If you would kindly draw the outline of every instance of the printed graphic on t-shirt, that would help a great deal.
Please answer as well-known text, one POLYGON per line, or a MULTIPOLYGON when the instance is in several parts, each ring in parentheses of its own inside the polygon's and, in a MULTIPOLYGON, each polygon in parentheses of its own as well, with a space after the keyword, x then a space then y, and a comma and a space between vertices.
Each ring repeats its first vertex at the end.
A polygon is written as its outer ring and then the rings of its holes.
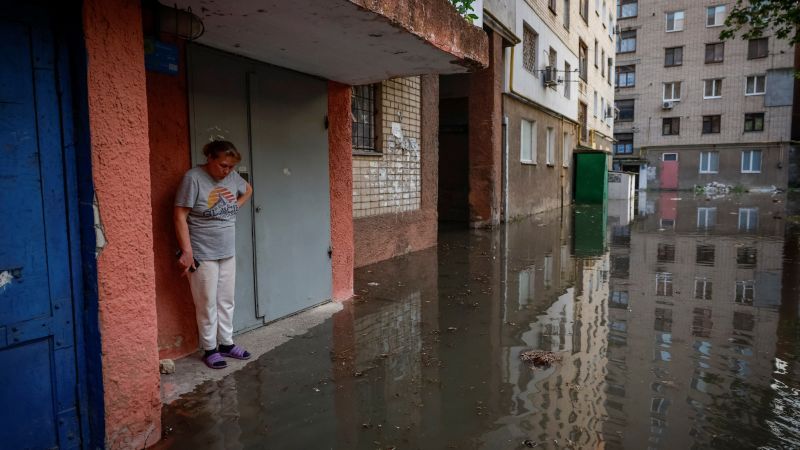
POLYGON ((226 219, 236 215, 239 208, 236 201, 236 198, 227 188, 219 186, 212 190, 209 194, 207 202, 208 208, 203 214, 205 217, 221 219, 226 219))

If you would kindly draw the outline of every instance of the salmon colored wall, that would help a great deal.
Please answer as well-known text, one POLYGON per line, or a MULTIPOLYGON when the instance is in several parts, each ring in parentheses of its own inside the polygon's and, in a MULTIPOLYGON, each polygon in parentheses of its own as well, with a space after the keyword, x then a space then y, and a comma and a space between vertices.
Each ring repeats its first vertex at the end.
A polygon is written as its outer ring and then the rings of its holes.
POLYGON ((185 278, 179 277, 174 251, 178 248, 172 218, 175 191, 184 173, 191 168, 187 73, 185 50, 185 41, 161 35, 160 40, 177 45, 180 52, 178 75, 171 75, 147 71, 147 96, 149 127, 151 190, 153 218, 156 300, 158 319, 158 346, 160 358, 177 358, 191 353, 197 349, 198 341, 194 307, 188 283, 185 278))
POLYGON ((83 19, 87 59, 88 97, 93 180, 99 212, 99 225, 108 243, 99 252, 97 264, 105 412, 106 448, 142 448, 160 439, 160 408, 154 273, 147 113, 140 0, 85 0, 83 4, 83 19))
POLYGON ((329 152, 331 215, 331 238, 332 244, 333 296, 334 300, 344 300, 353 296, 354 244, 353 240, 352 167, 351 87, 334 82, 329 82, 328 116, 329 120, 329 152))

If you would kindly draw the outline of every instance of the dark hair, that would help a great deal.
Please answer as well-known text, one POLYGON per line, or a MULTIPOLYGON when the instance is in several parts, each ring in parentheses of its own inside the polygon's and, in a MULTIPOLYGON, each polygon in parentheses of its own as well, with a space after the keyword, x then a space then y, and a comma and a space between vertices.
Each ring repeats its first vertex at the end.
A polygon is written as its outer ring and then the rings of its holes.
POLYGON ((229 156, 234 158, 238 161, 241 161, 241 155, 234 145, 230 141, 222 140, 215 140, 206 144, 203 148, 203 155, 212 159, 217 159, 222 156, 229 156))

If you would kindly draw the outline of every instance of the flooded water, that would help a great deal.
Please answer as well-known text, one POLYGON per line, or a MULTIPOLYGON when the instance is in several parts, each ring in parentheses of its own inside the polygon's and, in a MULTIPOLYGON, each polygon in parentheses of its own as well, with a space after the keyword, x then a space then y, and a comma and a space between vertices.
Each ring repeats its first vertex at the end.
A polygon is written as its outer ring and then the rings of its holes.
POLYGON ((650 194, 635 206, 612 203, 606 208, 581 207, 542 215, 495 231, 442 231, 439 247, 357 270, 356 297, 329 321, 271 351, 252 364, 218 382, 208 382, 163 410, 164 439, 157 448, 384 449, 482 449, 567 448, 582 449, 799 448, 800 436, 798 301, 800 278, 800 251, 795 216, 785 197, 738 196, 720 200, 695 199, 686 193, 650 194), (520 352, 533 349, 555 351, 562 361, 538 369, 520 360, 520 352))

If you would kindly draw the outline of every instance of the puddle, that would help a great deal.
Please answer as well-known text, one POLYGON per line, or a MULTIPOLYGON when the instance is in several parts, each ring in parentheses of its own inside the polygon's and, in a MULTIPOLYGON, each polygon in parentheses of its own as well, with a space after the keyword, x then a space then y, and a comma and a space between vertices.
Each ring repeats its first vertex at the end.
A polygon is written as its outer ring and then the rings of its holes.
POLYGON ((746 195, 722 200, 673 200, 674 193, 641 200, 634 219, 632 205, 613 203, 604 208, 579 208, 546 214, 493 231, 442 231, 439 247, 356 270, 356 298, 323 324, 263 355, 258 361, 218 382, 209 382, 163 409, 164 438, 156 448, 193 449, 199 448, 476 449, 573 448, 577 449, 790 448, 800 447, 800 427, 798 306, 800 265, 799 226, 784 221, 785 198, 746 195), (559 355, 551 366, 533 367, 519 358, 527 350, 547 350, 559 355))

